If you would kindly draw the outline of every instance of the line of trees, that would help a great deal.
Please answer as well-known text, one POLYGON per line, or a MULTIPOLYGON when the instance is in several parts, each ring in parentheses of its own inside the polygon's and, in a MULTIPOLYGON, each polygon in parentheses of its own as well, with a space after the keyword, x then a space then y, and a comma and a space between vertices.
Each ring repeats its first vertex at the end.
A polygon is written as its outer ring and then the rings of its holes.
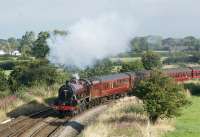
POLYGON ((200 39, 196 38, 192 36, 188 36, 183 38, 178 39, 174 38, 163 38, 160 36, 145 36, 143 37, 136 37, 132 39, 131 43, 132 51, 134 51, 138 53, 149 50, 167 50, 171 52, 186 51, 200 51, 200 39))
POLYGON ((27 87, 38 86, 42 86, 44 85, 48 87, 52 86, 56 83, 62 84, 65 80, 69 78, 69 73, 63 71, 59 71, 56 67, 50 64, 49 63, 47 60, 35 60, 33 61, 32 61, 24 63, 24 62, 19 64, 16 66, 15 67, 10 74, 11 75, 6 75, 5 70, 0 70, 0 97, 5 94, 12 93, 16 93, 20 91, 22 89, 27 87))
POLYGON ((46 32, 40 32, 37 37, 36 39, 34 32, 30 31, 32 32, 26 32, 24 36, 23 34, 21 41, 20 40, 20 45, 19 49, 22 54, 23 57, 26 57, 33 56, 37 58, 45 58, 46 56, 49 52, 49 48, 47 44, 47 41, 46 40, 50 37, 50 33, 45 31, 46 32))
MULTIPOLYGON (((49 48, 46 41, 49 37, 50 38, 50 32, 46 31, 39 32, 37 36, 36 35, 33 31, 27 31, 21 38, 17 39, 13 37, 9 38, 6 40, 0 39, 0 49, 4 50, 7 54, 11 54, 13 51, 18 50, 19 50, 22 55, 22 57, 30 57, 32 56, 38 58, 43 58, 48 54, 49 50, 49 48)), ((60 30, 54 30, 51 34, 52 35, 67 35, 68 33, 68 32, 60 30)))

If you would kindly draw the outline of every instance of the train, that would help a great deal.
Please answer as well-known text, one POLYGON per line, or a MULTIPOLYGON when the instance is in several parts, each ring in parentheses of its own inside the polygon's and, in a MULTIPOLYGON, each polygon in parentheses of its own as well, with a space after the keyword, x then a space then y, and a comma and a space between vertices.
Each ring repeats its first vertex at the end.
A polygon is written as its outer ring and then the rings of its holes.
MULTIPOLYGON (((115 74, 96 77, 91 78, 87 79, 79 79, 73 78, 69 81, 65 81, 67 82, 62 86, 60 88, 58 92, 58 96, 54 103, 53 108, 57 111, 61 113, 63 115, 75 115, 91 107, 102 103, 112 99, 116 99, 125 96, 131 92, 137 82, 138 81, 150 76, 150 71, 144 70, 143 71, 131 72, 119 73, 115 74)), ((163 70, 163 73, 173 78, 178 82, 182 82, 194 79, 200 78, 200 68, 194 68, 190 67, 190 68, 168 69, 163 70)))

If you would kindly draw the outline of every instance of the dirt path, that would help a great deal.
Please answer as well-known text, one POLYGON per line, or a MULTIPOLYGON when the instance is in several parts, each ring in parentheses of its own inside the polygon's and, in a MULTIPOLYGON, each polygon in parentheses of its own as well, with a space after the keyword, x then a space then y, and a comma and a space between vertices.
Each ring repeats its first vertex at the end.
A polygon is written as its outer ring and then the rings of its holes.
POLYGON ((53 137, 74 137, 78 135, 89 123, 93 122, 100 113, 105 111, 108 107, 110 105, 100 105, 102 106, 98 106, 93 109, 89 110, 85 112, 80 115, 77 116, 72 119, 67 123, 61 127, 56 131, 57 132, 50 136, 53 137))

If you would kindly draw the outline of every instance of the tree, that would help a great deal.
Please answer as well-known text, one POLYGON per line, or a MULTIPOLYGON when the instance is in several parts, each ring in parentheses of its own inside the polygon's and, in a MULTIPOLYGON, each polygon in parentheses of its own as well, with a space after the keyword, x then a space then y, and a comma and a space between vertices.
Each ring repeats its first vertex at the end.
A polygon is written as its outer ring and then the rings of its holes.
POLYGON ((147 51, 148 49, 148 45, 147 38, 145 37, 136 37, 131 41, 132 49, 132 50, 138 53, 142 52, 143 50, 147 51))
POLYGON ((58 72, 57 72, 56 68, 50 65, 46 62, 40 60, 38 61, 39 60, 31 62, 21 64, 14 69, 11 73, 9 79, 9 85, 12 92, 17 92, 19 88, 24 87, 22 86, 29 87, 40 84, 47 84, 45 85, 50 86, 52 85, 59 80, 58 72))
POLYGON ((150 35, 146 37, 148 46, 148 50, 157 50, 161 49, 162 42, 162 38, 163 37, 159 36, 150 35))
POLYGON ((140 70, 144 68, 142 62, 140 60, 136 60, 136 61, 128 63, 123 63, 122 66, 121 70, 119 71, 124 72, 133 71, 137 71, 140 70))
POLYGON ((34 47, 33 45, 32 52, 33 56, 35 56, 37 58, 45 58, 47 54, 48 54, 50 49, 49 48, 46 40, 50 37, 50 36, 49 32, 40 32, 38 35, 38 37, 36 41, 34 43, 34 47))
POLYGON ((186 46, 191 50, 195 44, 196 40, 195 37, 191 36, 188 36, 183 39, 184 43, 185 47, 186 46))
POLYGON ((102 60, 95 61, 97 62, 92 66, 94 67, 88 67, 84 70, 80 72, 80 76, 82 77, 89 78, 87 77, 99 76, 103 75, 110 74, 112 73, 113 65, 113 63, 108 59, 104 59, 102 60))
POLYGON ((170 52, 171 53, 176 52, 177 51, 177 47, 178 43, 177 44, 178 39, 170 38, 166 38, 168 39, 163 39, 162 41, 162 45, 167 48, 170 52))
POLYGON ((185 94, 184 93, 184 89, 181 85, 176 83, 173 79, 167 76, 166 76, 159 71, 155 71, 151 72, 150 77, 146 79, 139 82, 134 93, 139 99, 143 100, 145 110, 146 110, 150 120, 154 125, 158 119, 161 118, 171 118, 175 116, 179 116, 181 113, 180 114, 181 107, 182 107, 190 103, 187 99, 185 94))
POLYGON ((11 52, 11 48, 9 42, 8 44, 8 40, 3 47, 2 49, 7 53, 5 54, 10 54, 11 52))
POLYGON ((198 52, 194 52, 191 57, 193 62, 198 63, 200 63, 200 53, 198 52))
POLYGON ((18 40, 12 37, 8 39, 8 43, 10 48, 10 53, 11 53, 19 47, 19 43, 18 40))
POLYGON ((54 36, 58 35, 63 36, 67 36, 68 34, 68 32, 63 30, 54 30, 53 33, 54 36))
POLYGON ((35 37, 35 33, 32 31, 28 32, 26 32, 22 37, 20 43, 20 48, 19 48, 22 55, 22 56, 26 57, 31 55, 33 44, 36 38, 35 37))
POLYGON ((147 52, 143 54, 142 58, 142 62, 145 69, 150 70, 161 67, 161 60, 160 62, 161 59, 159 54, 151 51, 147 51, 147 52))

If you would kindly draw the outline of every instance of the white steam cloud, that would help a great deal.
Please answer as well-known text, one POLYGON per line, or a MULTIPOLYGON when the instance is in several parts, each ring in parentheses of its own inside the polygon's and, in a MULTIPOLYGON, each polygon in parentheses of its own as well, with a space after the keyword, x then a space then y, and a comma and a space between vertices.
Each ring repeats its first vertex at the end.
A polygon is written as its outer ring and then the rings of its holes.
POLYGON ((66 37, 60 36, 56 36, 48 40, 48 45, 49 43, 50 49, 49 60, 53 63, 67 66, 71 65, 79 67, 84 68, 93 64, 95 60, 100 59, 121 53, 129 50, 129 44, 132 37, 133 39, 136 26, 135 22, 132 18, 125 16, 120 16, 117 14, 106 14, 108 15, 103 15, 96 18, 86 18, 82 19, 68 28, 69 33, 66 37))

